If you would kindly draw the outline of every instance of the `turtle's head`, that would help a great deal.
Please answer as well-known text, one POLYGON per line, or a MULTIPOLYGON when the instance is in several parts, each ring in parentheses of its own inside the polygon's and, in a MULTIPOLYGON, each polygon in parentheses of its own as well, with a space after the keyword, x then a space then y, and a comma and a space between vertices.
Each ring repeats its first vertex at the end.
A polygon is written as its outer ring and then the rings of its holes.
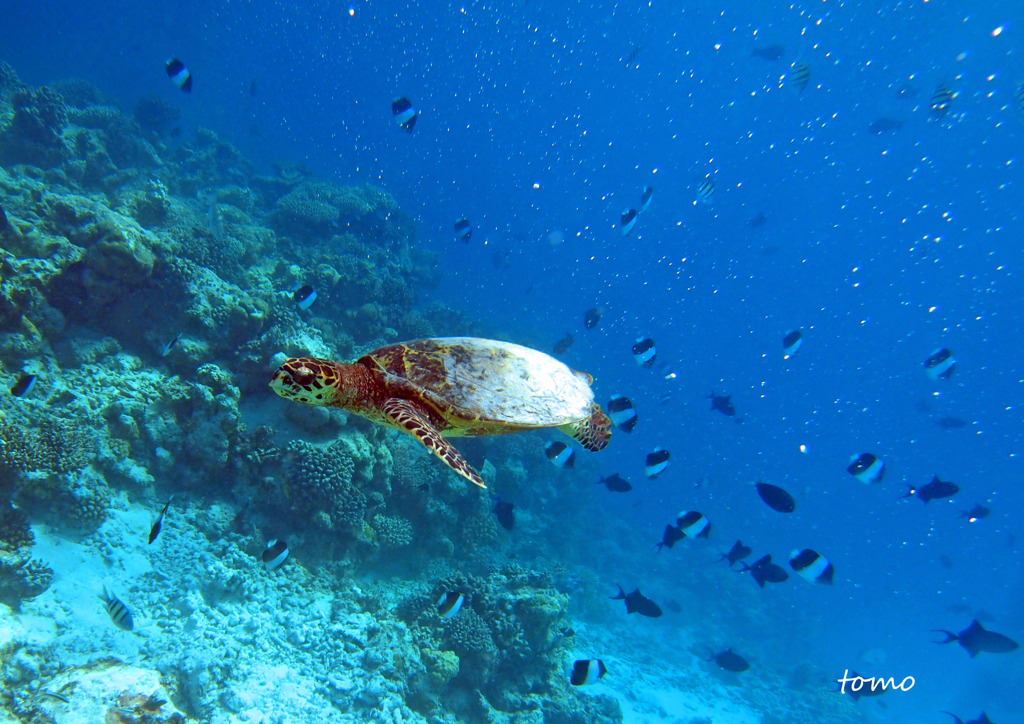
POLYGON ((270 382, 270 387, 281 397, 315 406, 344 406, 346 399, 345 368, 350 367, 322 358, 288 358, 275 372, 270 382))

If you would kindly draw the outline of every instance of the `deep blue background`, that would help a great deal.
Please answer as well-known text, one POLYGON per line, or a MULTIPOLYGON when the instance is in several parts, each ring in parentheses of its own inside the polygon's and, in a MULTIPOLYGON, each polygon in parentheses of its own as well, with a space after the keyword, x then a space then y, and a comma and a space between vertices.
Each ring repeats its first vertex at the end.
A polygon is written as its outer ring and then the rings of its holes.
MULTIPOLYGON (((637 555, 646 556, 670 509, 700 508, 716 523, 713 547, 725 550, 737 535, 781 560, 793 548, 812 546, 831 556, 839 572, 834 590, 794 584, 764 594, 753 588, 744 606, 763 606, 779 627, 763 635, 793 642, 829 671, 854 666, 857 649, 884 645, 890 656, 885 675, 918 677, 914 693, 891 698, 886 717, 916 717, 952 707, 968 719, 984 706, 996 722, 1021 703, 1009 684, 1024 677, 1023 654, 970 661, 962 651, 929 645, 929 628, 965 628, 971 615, 945 610, 961 601, 993 614, 992 626, 1024 640, 1024 578, 1021 567, 1022 473, 1022 171, 1024 116, 1012 96, 1024 73, 1024 7, 1012 0, 1000 2, 614 3, 447 3, 111 2, 7 3, 0 29, 0 55, 32 85, 74 76, 92 80, 129 110, 141 95, 159 93, 181 107, 188 127, 210 126, 265 168, 274 160, 301 160, 324 177, 382 185, 421 221, 419 243, 442 253, 447 275, 437 297, 485 321, 495 335, 547 349, 568 330, 578 338, 565 360, 596 375, 599 399, 621 392, 636 400, 642 420, 634 436, 619 435, 599 464, 633 478, 638 505, 606 508, 637 531, 637 555), (935 473, 962 485, 956 503, 897 502, 907 483, 922 484, 935 473), (748 486, 756 478, 787 486, 798 498, 798 512, 785 520, 765 509, 748 486), (850 454, 874 451, 890 464, 884 484, 864 487, 844 473, 850 454), (944 344, 961 360, 954 381, 936 386, 923 375, 922 359, 944 344), (669 369, 637 369, 628 350, 639 334, 652 334, 669 369), (654 203, 626 239, 615 224, 647 183, 655 187, 654 203), (407 94, 421 112, 414 135, 403 134, 390 119, 390 99, 407 94), (643 455, 659 443, 673 451, 671 467, 657 482, 641 482, 643 455), (181 57, 195 75, 189 97, 169 84, 162 65, 169 54, 181 57), (740 426, 706 409, 710 389, 731 394, 745 420, 740 426), (940 82, 957 92, 949 119, 930 120, 929 97, 940 82), (797 58, 811 66, 811 84, 801 95, 780 81, 797 58), (805 329, 805 347, 794 360, 782 360, 781 337, 795 325, 805 329), (452 241, 451 224, 465 214, 476 228, 468 248, 452 241), (956 518, 976 501, 988 501, 994 513, 974 526, 956 518), (694 205, 696 183, 709 174, 718 187, 712 205, 694 205), (867 126, 881 115, 904 121, 898 133, 874 136, 867 126), (606 310, 598 330, 582 329, 582 313, 597 303, 606 310), (778 63, 750 56, 756 44, 786 47, 778 63), (943 431, 934 422, 947 414, 971 421, 967 429, 943 431), (761 228, 746 223, 760 211, 769 218, 761 228), (508 257, 507 268, 493 265, 495 250, 508 257)), ((578 481, 581 496, 607 494, 578 481)))

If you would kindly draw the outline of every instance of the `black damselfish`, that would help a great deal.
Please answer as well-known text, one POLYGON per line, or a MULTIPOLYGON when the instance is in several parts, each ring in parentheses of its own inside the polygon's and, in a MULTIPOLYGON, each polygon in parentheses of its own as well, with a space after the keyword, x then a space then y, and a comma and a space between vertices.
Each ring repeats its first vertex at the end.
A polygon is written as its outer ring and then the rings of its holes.
POLYGON ((626 595, 620 585, 619 592, 616 596, 610 597, 614 600, 624 600, 627 612, 627 614, 638 613, 643 616, 650 617, 659 617, 663 615, 662 609, 652 600, 642 595, 638 588, 626 595))

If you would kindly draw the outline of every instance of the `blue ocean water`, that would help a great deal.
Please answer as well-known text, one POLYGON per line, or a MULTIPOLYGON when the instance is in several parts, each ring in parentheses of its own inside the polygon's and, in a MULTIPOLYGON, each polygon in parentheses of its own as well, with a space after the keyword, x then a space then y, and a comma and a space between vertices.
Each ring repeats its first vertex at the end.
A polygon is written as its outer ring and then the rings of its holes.
MULTIPOLYGON (((958 646, 936 648, 932 629, 962 630, 982 610, 986 625, 1020 639, 1024 631, 1024 582, 1020 543, 1024 369, 1020 360, 1024 109, 1013 95, 1023 78, 1024 11, 1018 2, 596 3, 292 3, 235 1, 150 7, 128 2, 19 3, 4 10, 0 54, 32 86, 70 77, 88 79, 130 109, 141 95, 160 93, 180 108, 185 128, 210 127, 263 168, 279 160, 299 161, 326 179, 382 186, 417 220, 421 247, 440 253, 444 282, 432 296, 479 320, 492 336, 547 350, 569 331, 576 340, 562 359, 593 374, 599 402, 624 393, 636 402, 640 425, 565 479, 594 516, 594 570, 613 594, 617 583, 685 603, 688 632, 733 619, 734 646, 778 671, 807 660, 838 678, 845 669, 864 669, 860 651, 885 649, 877 675, 916 678, 914 690, 859 704, 874 721, 942 721, 942 709, 969 719, 984 708, 995 723, 1021 719, 1021 655, 968 657, 958 646), (796 580, 762 591, 714 561, 738 537, 783 564, 791 550, 812 546, 836 564, 836 585, 813 587, 796 580), (686 509, 703 511, 715 526, 708 547, 652 553, 663 526, 686 509), (883 483, 864 486, 845 473, 851 454, 876 452, 889 466, 883 483), (782 485, 798 498, 796 514, 773 514, 752 491, 756 479, 782 485), (953 502, 898 499, 936 474, 963 489, 953 502), (943 345, 953 350, 959 365, 949 381, 929 381, 921 363, 943 345), (193 94, 180 94, 163 75, 168 55, 183 58, 195 76, 193 94), (654 200, 629 236, 619 233, 619 216, 650 184, 654 200), (420 112, 414 134, 395 128, 389 101, 406 94, 420 112), (635 484, 625 503, 591 482, 597 473, 621 472, 635 484), (669 469, 654 481, 643 480, 643 456, 659 444, 673 452, 669 469), (632 342, 645 334, 657 341, 659 365, 643 370, 630 357, 632 342), (708 410, 711 391, 732 396, 742 423, 708 410), (942 83, 955 92, 947 117, 932 117, 932 95, 942 83), (785 361, 780 340, 793 327, 804 330, 804 348, 785 361), (784 81, 797 61, 810 67, 809 85, 800 93, 784 81), (463 215, 475 226, 470 245, 453 241, 452 223, 463 215), (979 501, 992 515, 972 525, 957 516, 979 501), (706 177, 716 184, 712 204, 697 203, 697 185, 706 177), (605 312, 597 329, 583 328, 583 312, 597 305, 605 312), (903 126, 877 135, 868 127, 881 117, 903 126), (774 44, 784 48, 778 61, 751 54, 774 44), (958 417, 968 425, 944 430, 937 420, 958 417)), ((621 636, 648 621, 622 620, 621 636)))

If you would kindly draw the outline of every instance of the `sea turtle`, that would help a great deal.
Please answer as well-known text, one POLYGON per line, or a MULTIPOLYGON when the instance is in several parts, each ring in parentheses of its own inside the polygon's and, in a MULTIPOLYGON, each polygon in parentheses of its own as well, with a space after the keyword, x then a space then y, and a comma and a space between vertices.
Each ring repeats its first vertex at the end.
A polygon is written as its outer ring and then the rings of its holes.
POLYGON ((468 337, 422 339, 380 347, 349 364, 314 358, 289 358, 276 370, 269 384, 282 397, 316 406, 337 407, 411 434, 459 475, 484 488, 480 475, 443 436, 487 436, 555 426, 593 452, 604 449, 611 436, 611 421, 594 399, 591 375, 573 370, 547 354, 512 343, 468 337))

